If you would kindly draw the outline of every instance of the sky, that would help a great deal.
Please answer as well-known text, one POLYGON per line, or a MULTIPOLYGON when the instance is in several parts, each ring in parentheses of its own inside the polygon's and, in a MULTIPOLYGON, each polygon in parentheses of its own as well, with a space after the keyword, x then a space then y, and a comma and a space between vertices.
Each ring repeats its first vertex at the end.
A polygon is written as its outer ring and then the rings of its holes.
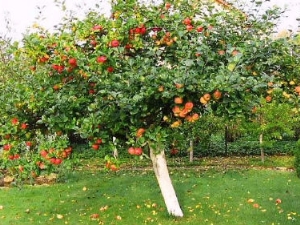
MULTIPOLYGON (((61 12, 61 8, 57 7, 55 2, 63 0, 0 0, 0 36, 6 34, 7 34, 6 21, 10 21, 9 27, 12 28, 8 35, 19 41, 22 37, 22 33, 26 32, 26 29, 32 26, 36 21, 40 25, 50 30, 61 21, 63 15, 61 12)), ((276 5, 283 8, 283 7, 287 6, 287 10, 285 14, 286 18, 278 25, 278 31, 290 29, 295 32, 300 30, 296 18, 300 18, 300 0, 262 0, 264 7, 269 7, 276 5)), ((97 2, 103 10, 103 13, 109 14, 110 9, 109 4, 109 0, 64 0, 68 10, 73 10, 76 15, 82 18, 84 14, 91 6, 92 8, 97 2)), ((247 1, 251 0, 244 0, 247 1)))
MULTIPOLYGON (((0 0, 0 35, 7 34, 7 21, 9 21, 9 27, 12 28, 9 35, 14 37, 14 39, 18 40, 22 38, 22 33, 26 32, 27 29, 32 27, 33 24, 36 23, 52 31, 54 25, 58 25, 63 16, 61 8, 61 4, 54 2, 59 2, 63 0, 0 0)), ((97 3, 98 3, 103 10, 103 13, 109 14, 110 10, 108 0, 65 0, 65 4, 68 10, 72 10, 78 16, 82 18, 87 10, 92 7, 97 3)))

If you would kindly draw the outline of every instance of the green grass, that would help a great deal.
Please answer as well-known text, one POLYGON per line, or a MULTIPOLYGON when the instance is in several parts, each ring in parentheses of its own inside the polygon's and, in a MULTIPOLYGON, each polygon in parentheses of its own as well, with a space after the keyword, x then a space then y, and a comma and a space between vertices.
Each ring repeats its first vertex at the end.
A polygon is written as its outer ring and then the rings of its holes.
POLYGON ((300 224, 300 181, 294 172, 288 172, 268 170, 226 170, 222 171, 187 168, 183 169, 172 168, 170 172, 180 202, 185 215, 179 219, 168 216, 166 209, 152 170, 122 170, 115 174, 102 171, 89 171, 85 170, 66 173, 64 177, 65 182, 48 186, 29 186, 0 189, 0 225, 50 224, 69 224, 73 225, 82 224, 86 225, 93 224, 126 224, 130 225, 151 224, 159 224, 166 225, 170 224, 221 225, 257 225, 261 224, 276 225, 300 224), (283 202, 277 206, 275 202, 278 197, 283 202), (94 214, 99 214, 99 218, 90 218, 94 214), (260 208, 253 208, 254 203, 258 203, 260 208), (253 203, 249 203, 248 199, 254 199, 253 203))

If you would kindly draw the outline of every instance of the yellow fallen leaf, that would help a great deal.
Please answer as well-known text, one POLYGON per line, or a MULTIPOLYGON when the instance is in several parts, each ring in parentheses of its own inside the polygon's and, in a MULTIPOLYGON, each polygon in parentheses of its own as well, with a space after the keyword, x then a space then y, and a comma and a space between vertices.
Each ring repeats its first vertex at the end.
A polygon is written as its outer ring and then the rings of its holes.
POLYGON ((98 210, 102 211, 106 211, 108 208, 108 206, 107 205, 102 207, 98 210))
POLYGON ((252 203, 256 200, 252 199, 248 199, 247 201, 248 203, 252 203))
POLYGON ((4 206, 0 205, 0 210, 3 210, 4 206))
POLYGON ((63 215, 59 214, 56 215, 57 219, 63 219, 63 215))
POLYGON ((82 191, 83 189, 83 191, 87 191, 87 187, 83 187, 82 191))
POLYGON ((122 220, 122 217, 118 215, 119 216, 116 216, 117 221, 118 220, 122 220))

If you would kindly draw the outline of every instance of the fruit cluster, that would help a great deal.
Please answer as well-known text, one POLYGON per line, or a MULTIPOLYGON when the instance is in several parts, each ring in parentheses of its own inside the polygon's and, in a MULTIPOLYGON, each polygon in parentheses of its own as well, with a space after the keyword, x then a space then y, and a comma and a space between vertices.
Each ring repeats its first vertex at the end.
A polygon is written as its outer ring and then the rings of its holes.
POLYGON ((128 153, 131 155, 139 156, 143 154, 143 151, 141 147, 131 147, 128 149, 128 153))
MULTIPOLYGON (((182 97, 178 97, 178 96, 174 98, 174 103, 176 104, 172 109, 173 115, 176 117, 180 118, 185 119, 189 122, 193 122, 197 121, 200 117, 198 113, 191 113, 194 106, 193 102, 189 101, 188 101, 184 103, 184 101, 182 97)), ((179 127, 182 123, 182 122, 179 118, 178 120, 172 123, 171 126, 173 128, 179 127)))
POLYGON ((72 148, 70 147, 68 147, 64 149, 59 149, 51 148, 47 150, 46 149, 42 149, 40 152, 41 158, 42 156, 43 161, 38 161, 37 164, 41 170, 45 168, 45 166, 44 162, 48 162, 51 164, 56 165, 60 165, 63 161, 63 160, 68 158, 71 154, 72 152, 72 148))
POLYGON ((96 138, 92 143, 91 145, 92 149, 96 151, 99 150, 100 146, 103 142, 101 138, 96 138))

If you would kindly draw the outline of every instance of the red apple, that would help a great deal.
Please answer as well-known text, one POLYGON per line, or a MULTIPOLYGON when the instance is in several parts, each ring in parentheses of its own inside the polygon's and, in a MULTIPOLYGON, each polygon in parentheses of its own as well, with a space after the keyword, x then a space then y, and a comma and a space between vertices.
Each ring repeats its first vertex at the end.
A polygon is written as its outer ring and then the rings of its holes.
POLYGON ((96 40, 92 40, 91 39, 90 44, 94 47, 98 44, 96 40))
POLYGON ((197 29, 197 32, 202 32, 204 28, 202 26, 198 26, 200 27, 197 27, 196 31, 197 29))
POLYGON ((146 131, 144 128, 139 128, 136 133, 136 137, 138 137, 139 138, 143 136, 146 131))
POLYGON ((192 102, 187 102, 186 101, 185 106, 184 108, 188 110, 192 110, 192 109, 194 105, 192 102))
POLYGON ((103 29, 101 25, 94 25, 92 29, 94 31, 101 31, 103 29))
POLYGON ((69 59, 69 63, 72 67, 76 67, 77 66, 77 62, 76 58, 71 58, 69 59))
POLYGON ((43 162, 39 162, 38 167, 41 169, 45 169, 46 167, 44 163, 43 162))
POLYGON ((65 159, 66 158, 68 157, 68 153, 66 151, 62 151, 60 155, 61 155, 61 157, 65 159))
POLYGON ((8 144, 6 144, 3 146, 3 150, 8 151, 12 148, 12 145, 8 144))
POLYGON ((222 56, 223 55, 225 55, 225 51, 224 50, 220 50, 219 49, 218 54, 222 56))
POLYGON ((99 144, 93 144, 92 147, 94 150, 98 150, 99 148, 99 144))
POLYGON ((222 92, 218 90, 215 90, 214 94, 213 92, 213 97, 215 100, 219 100, 222 96, 222 92))
POLYGON ((140 29, 140 33, 141 35, 145 35, 147 30, 145 26, 142 26, 140 29))
POLYGON ((134 155, 140 156, 141 154, 142 156, 143 150, 142 152, 142 148, 138 147, 134 149, 134 155))
POLYGON ((32 142, 30 141, 28 141, 25 143, 27 147, 31 147, 32 146, 32 142))
POLYGON ((26 128, 27 130, 28 124, 24 123, 23 123, 21 125, 21 129, 25 130, 26 128))
POLYGON ((131 44, 126 44, 125 47, 125 49, 129 50, 133 48, 133 45, 131 44))
POLYGON ((134 147, 130 147, 128 150, 128 152, 130 155, 134 155, 135 153, 135 148, 134 147))
POLYGON ((57 84, 53 86, 53 89, 56 91, 58 91, 60 88, 61 87, 57 84))
POLYGON ((171 149, 170 154, 173 156, 177 155, 179 153, 178 149, 171 149))
POLYGON ((60 165, 61 164, 63 160, 60 158, 55 158, 55 163, 53 164, 58 165, 60 165))
POLYGON ((95 143, 100 145, 101 143, 102 145, 102 139, 97 139, 96 138, 95 143))
POLYGON ((11 122, 13 125, 18 125, 19 121, 18 118, 13 118, 12 117, 11 122))
POLYGON ((235 49, 236 50, 233 50, 231 54, 234 56, 238 55, 239 53, 239 51, 235 49))
POLYGON ((56 164, 56 158, 52 157, 54 158, 50 158, 49 160, 51 164, 56 164))
POLYGON ((112 73, 114 70, 115 69, 111 66, 107 68, 107 71, 110 73, 112 73))
POLYGON ((179 83, 175 83, 176 88, 178 89, 183 88, 184 85, 179 83))
POLYGON ((111 162, 109 160, 107 163, 106 161, 105 167, 108 169, 110 169, 111 165, 111 162))
POLYGON ((32 71, 36 71, 36 67, 34 66, 30 66, 30 70, 32 71))
POLYGON ((69 154, 71 154, 72 150, 72 147, 68 147, 65 149, 65 153, 66 152, 69 154))
POLYGON ((94 89, 89 89, 89 94, 92 95, 96 93, 94 89))
POLYGON ((94 82, 90 82, 89 85, 91 87, 95 87, 96 85, 96 83, 94 82))
POLYGON ((39 59, 39 62, 44 63, 48 61, 49 60, 49 56, 47 55, 44 56, 39 59))
POLYGON ((197 52, 195 54, 196 57, 200 57, 201 55, 201 53, 197 52))
POLYGON ((115 165, 113 164, 110 166, 110 170, 115 171, 119 170, 117 169, 119 168, 115 165))
POLYGON ((186 29, 189 31, 193 30, 193 26, 189 24, 187 26, 186 24, 186 29))
POLYGON ((185 25, 191 25, 192 21, 189 17, 188 17, 184 19, 183 22, 185 25))
POLYGON ((62 73, 64 69, 64 66, 62 65, 54 64, 53 63, 52 68, 58 72, 58 73, 62 73))
POLYGON ((137 27, 134 29, 134 33, 139 34, 140 34, 141 30, 141 28, 139 27, 137 27))
POLYGON ((166 4, 165 2, 165 7, 167 10, 170 9, 171 5, 171 3, 167 2, 166 4))
POLYGON ((107 61, 107 57, 105 56, 101 56, 97 57, 97 62, 100 63, 105 63, 107 61))
POLYGON ((45 150, 41 150, 40 155, 44 158, 46 158, 48 154, 49 153, 45 150))
POLYGON ((111 47, 119 47, 120 43, 118 40, 112 40, 110 44, 111 47))

